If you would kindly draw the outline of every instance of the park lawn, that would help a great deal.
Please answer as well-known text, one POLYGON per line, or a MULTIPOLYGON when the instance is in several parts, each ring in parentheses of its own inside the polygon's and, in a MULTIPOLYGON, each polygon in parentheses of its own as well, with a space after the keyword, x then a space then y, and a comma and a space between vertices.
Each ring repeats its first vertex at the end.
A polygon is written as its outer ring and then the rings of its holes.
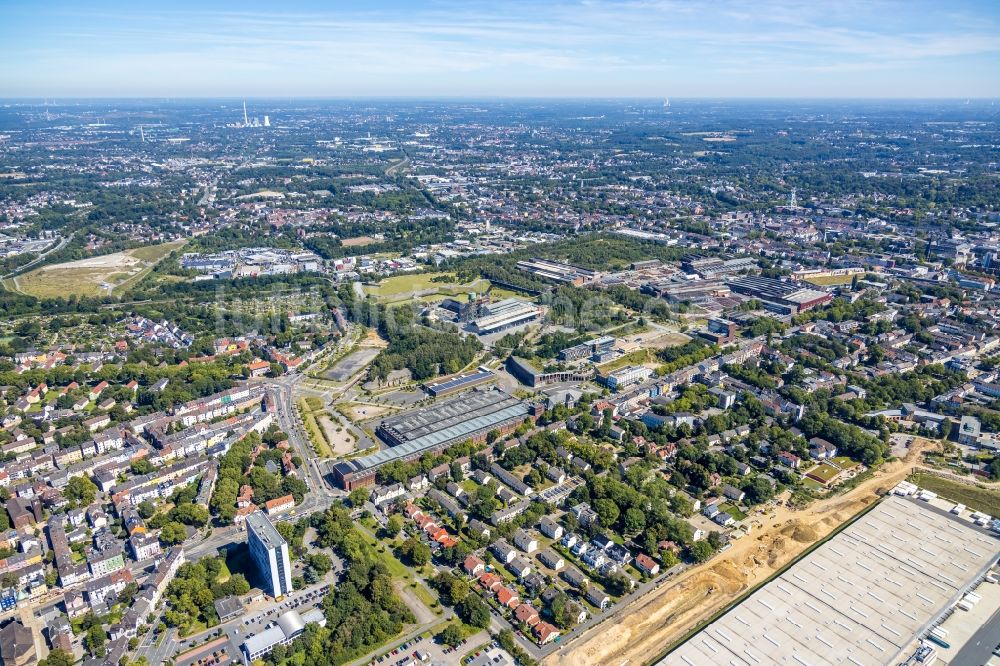
POLYGON ((178 628, 178 633, 179 637, 184 638, 201 633, 207 630, 208 628, 207 624, 201 620, 197 620, 178 628))
POLYGON ((480 632, 481 630, 470 625, 466 624, 457 618, 453 618, 433 627, 430 631, 431 635, 436 635, 440 633, 450 625, 455 625, 459 627, 462 639, 464 640, 480 632))
POLYGON ((516 297, 524 298, 527 295, 522 293, 496 286, 490 283, 490 287, 489 294, 491 298, 499 300, 516 297))
POLYGON ((403 274, 384 279, 376 286, 365 285, 365 290, 370 294, 378 296, 389 296, 434 288, 447 284, 454 284, 450 282, 433 282, 435 278, 446 276, 453 279, 454 275, 442 272, 403 274))
POLYGON ((400 294, 383 297, 381 301, 388 305, 418 301, 428 305, 441 302, 451 295, 447 293, 435 293, 414 297, 408 292, 404 292, 400 294))
POLYGON ((372 553, 384 563, 390 574, 394 578, 406 581, 420 601, 437 614, 441 614, 440 606, 435 607, 437 601, 423 583, 415 578, 410 569, 394 556, 391 549, 372 537, 366 532, 357 530, 362 537, 372 548, 372 553), (383 552, 378 552, 382 546, 383 552), (414 585, 410 585, 411 581, 414 585))
POLYGON ((964 504, 971 510, 984 512, 993 516, 1000 516, 1000 488, 983 488, 944 478, 932 474, 918 473, 910 476, 909 480, 922 488, 936 493, 944 499, 964 504))
POLYGON ((357 530, 362 537, 372 548, 373 555, 383 561, 390 573, 393 577, 407 580, 411 580, 413 576, 409 569, 395 557, 391 550, 380 543, 366 532, 357 530), (382 552, 378 552, 382 546, 382 552))
POLYGON ((219 584, 227 582, 231 577, 231 572, 226 563, 224 561, 221 566, 220 570, 216 579, 216 583, 220 583, 219 584))

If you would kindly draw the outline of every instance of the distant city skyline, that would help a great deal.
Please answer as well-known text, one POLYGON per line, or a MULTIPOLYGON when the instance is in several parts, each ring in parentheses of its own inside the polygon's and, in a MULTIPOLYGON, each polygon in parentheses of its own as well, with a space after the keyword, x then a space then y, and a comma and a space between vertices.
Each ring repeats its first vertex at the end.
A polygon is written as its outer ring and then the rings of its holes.
POLYGON ((819 98, 1000 97, 1000 3, 983 0, 897 2, 893 0, 818 2, 787 0, 696 2, 689 0, 558 0, 543 3, 440 0, 379 2, 361 6, 313 1, 282 3, 181 0, 162 8, 102 0, 84 5, 59 0, 43 4, 12 0, 0 7, 0 97, 479 97, 814 97, 819 98))

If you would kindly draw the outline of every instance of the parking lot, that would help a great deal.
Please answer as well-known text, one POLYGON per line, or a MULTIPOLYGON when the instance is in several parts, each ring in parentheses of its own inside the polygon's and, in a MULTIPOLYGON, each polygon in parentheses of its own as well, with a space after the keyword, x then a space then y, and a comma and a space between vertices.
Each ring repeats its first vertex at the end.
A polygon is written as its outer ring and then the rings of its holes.
POLYGON ((216 627, 209 633, 179 641, 176 648, 182 652, 176 662, 178 666, 202 666, 228 663, 225 654, 236 663, 240 661, 239 645, 243 643, 249 635, 261 632, 273 623, 280 615, 292 609, 302 613, 314 607, 319 607, 323 598, 330 590, 329 583, 321 586, 303 590, 290 596, 281 602, 254 613, 247 617, 240 618, 216 627), (217 639, 204 646, 206 639, 217 639))
POLYGON ((487 631, 481 631, 468 638, 456 647, 452 648, 434 641, 433 637, 422 637, 411 640, 370 661, 369 666, 415 666, 419 664, 438 665, 455 664, 459 662, 460 656, 469 650, 471 646, 480 645, 489 639, 487 631))
POLYGON ((318 605, 329 590, 330 585, 323 585, 322 587, 304 590, 288 597, 283 601, 264 610, 238 621, 235 626, 241 636, 260 631, 284 613, 290 610, 297 610, 301 612, 309 607, 318 605))

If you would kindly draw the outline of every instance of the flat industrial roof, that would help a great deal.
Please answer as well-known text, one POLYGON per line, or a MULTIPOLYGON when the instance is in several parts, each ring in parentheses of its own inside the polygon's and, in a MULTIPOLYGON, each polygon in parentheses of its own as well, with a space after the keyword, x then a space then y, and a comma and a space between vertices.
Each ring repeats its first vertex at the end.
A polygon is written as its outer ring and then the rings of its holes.
POLYGON ((1000 540, 973 525, 915 499, 890 497, 661 660, 658 666, 703 666, 714 663, 735 666, 797 665, 802 666, 880 666, 898 662, 906 649, 1000 557, 1000 540))
POLYGON ((481 432, 490 430, 511 420, 523 419, 531 413, 528 404, 496 388, 486 390, 474 390, 438 403, 383 420, 380 427, 404 443, 367 456, 336 463, 339 468, 346 471, 359 471, 373 468, 394 460, 410 456, 440 445, 444 445, 470 438, 481 432))
POLYGON ((538 307, 530 303, 514 299, 508 299, 489 306, 489 314, 475 320, 471 323, 479 330, 491 329, 500 326, 504 326, 517 321, 538 316, 541 311, 538 307))
POLYGON ((483 382, 495 376, 493 372, 486 370, 479 370, 470 374, 456 376, 444 381, 433 383, 427 385, 428 390, 440 393, 452 390, 468 384, 474 384, 483 382))
POLYGON ((286 543, 284 539, 263 512, 258 510, 247 517, 246 520, 248 525, 265 545, 270 548, 276 548, 286 543))
POLYGON ((520 407, 527 413, 527 404, 499 389, 491 389, 474 391, 385 419, 380 424, 380 428, 389 433, 402 442, 408 443, 434 436, 454 427, 464 430, 469 429, 469 422, 479 417, 488 417, 512 407, 520 407))

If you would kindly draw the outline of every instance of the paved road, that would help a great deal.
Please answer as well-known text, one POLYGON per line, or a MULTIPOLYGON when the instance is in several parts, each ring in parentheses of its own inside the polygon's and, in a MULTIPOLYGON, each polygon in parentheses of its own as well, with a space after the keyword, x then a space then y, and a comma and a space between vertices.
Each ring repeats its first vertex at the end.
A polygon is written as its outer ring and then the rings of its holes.
POLYGON ((982 666, 989 663, 993 650, 1000 646, 1000 609, 998 609, 984 625, 975 633, 950 662, 950 666, 982 666))
POLYGON ((324 478, 315 453, 308 441, 294 404, 293 388, 296 382, 301 381, 302 375, 296 375, 281 381, 275 381, 270 385, 275 389, 276 401, 276 413, 279 427, 289 436, 289 441, 297 453, 305 463, 305 473, 303 479, 307 484, 311 494, 316 493, 322 496, 330 497, 332 490, 324 478))
POLYGON ((60 239, 58 243, 39 254, 36 258, 11 272, 6 275, 2 276, 3 280, 25 272, 29 269, 45 259, 48 255, 61 249, 72 239, 76 232, 74 231, 68 236, 60 239))

